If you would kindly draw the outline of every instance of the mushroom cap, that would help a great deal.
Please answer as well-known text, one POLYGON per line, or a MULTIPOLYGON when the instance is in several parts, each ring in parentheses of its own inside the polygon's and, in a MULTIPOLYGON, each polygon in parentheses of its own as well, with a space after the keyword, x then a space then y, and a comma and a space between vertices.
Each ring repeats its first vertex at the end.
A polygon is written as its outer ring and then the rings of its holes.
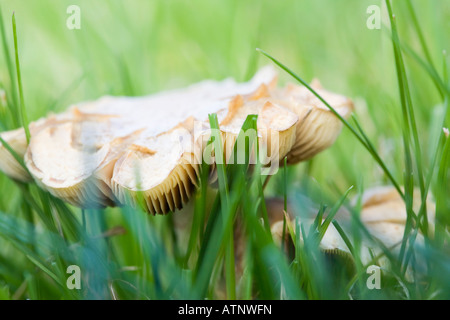
POLYGON ((152 213, 164 213, 181 209, 183 204, 187 202, 197 184, 198 174, 198 166, 195 162, 193 153, 189 149, 192 138, 189 131, 182 128, 177 128, 156 137, 141 137, 128 147, 124 154, 120 157, 115 166, 111 182, 114 193, 121 203, 125 203, 129 194, 133 204, 137 201, 140 192, 142 192, 148 211, 152 213))
MULTIPOLYGON (((395 252, 399 252, 406 226, 406 220, 407 216, 406 205, 396 189, 391 186, 372 187, 365 191, 362 196, 362 209, 360 215, 361 221, 371 236, 378 240, 387 248, 395 252)), ((434 230, 435 218, 435 205, 431 199, 427 199, 427 214, 430 236, 434 230)), ((365 263, 371 261, 371 255, 368 248, 372 249, 375 256, 382 254, 383 251, 374 244, 366 242, 362 254, 362 258, 365 263)), ((413 196, 413 210, 418 213, 421 203, 421 198, 419 190, 415 189, 413 196)), ((422 246, 424 243, 424 238, 419 229, 414 246, 422 246)), ((379 263, 387 266, 387 259, 381 258, 379 263)))
MULTIPOLYGON (((225 150, 227 160, 229 159, 241 129, 248 115, 257 115, 257 133, 260 149, 258 151, 261 157, 264 157, 263 162, 265 165, 274 161, 278 163, 291 149, 296 137, 296 125, 298 121, 298 116, 288 109, 280 105, 271 102, 265 97, 259 99, 247 98, 238 95, 227 110, 226 116, 222 119, 223 115, 219 113, 220 129, 222 133, 223 150, 225 150)), ((251 158, 255 158, 254 153, 251 158)))
MULTIPOLYGON (((390 186, 385 187, 374 187, 364 192, 363 197, 363 207, 361 213, 361 220, 372 235, 380 240, 388 247, 393 247, 397 245, 402 241, 407 218, 407 212, 405 203, 395 188, 390 186)), ((430 233, 434 232, 435 218, 435 206, 432 200, 428 198, 427 203, 427 215, 429 230, 430 233)), ((421 198, 419 190, 415 189, 413 195, 413 210, 417 213, 421 204, 421 198)), ((423 236, 418 233, 418 243, 423 243, 423 236)))
MULTIPOLYGON (((231 78, 220 81, 203 81, 185 88, 166 91, 142 97, 103 97, 95 101, 86 102, 71 106, 66 112, 38 120, 30 125, 31 139, 27 148, 23 130, 1 134, 24 159, 28 170, 39 186, 70 203, 82 207, 95 207, 127 203, 136 204, 140 194, 144 195, 147 211, 154 213, 164 213, 178 209, 188 200, 196 186, 205 143, 211 137, 208 115, 216 112, 218 116, 224 150, 232 151, 245 119, 251 114, 258 115, 257 132, 260 149, 266 158, 264 164, 277 163, 286 156, 291 163, 307 159, 333 143, 341 127, 339 120, 303 88, 293 85, 283 89, 276 88, 277 72, 271 67, 264 67, 249 82, 237 83, 231 78), (200 133, 196 132, 199 123, 200 133)), ((26 180, 27 174, 9 154, 0 159, 0 169, 15 179, 26 180)), ((324 91, 320 93, 346 116, 353 108, 347 98, 324 91)), ((6 154, 4 147, 0 146, 0 155, 6 154)))
MULTIPOLYGON (((280 245, 282 239, 284 220, 284 201, 279 198, 269 198, 266 202, 266 206, 268 214, 269 222, 271 226, 271 233, 276 244, 280 245)), ((320 249, 326 252, 335 253, 339 251, 344 254, 349 255, 350 251, 334 225, 330 224, 325 233, 319 245, 320 249)), ((287 210, 288 208, 287 217, 287 224, 291 225, 294 232, 296 228, 293 227, 294 223, 301 223, 304 227, 305 230, 309 230, 316 217, 305 212, 301 217, 298 215, 293 216, 293 207, 288 203, 287 210)), ((288 231, 286 230, 285 236, 288 237, 288 231)), ((303 240, 303 235, 300 235, 300 239, 303 240)))
MULTIPOLYGON (((13 179, 23 182, 29 182, 33 180, 29 173, 15 158, 7 148, 0 142, 0 171, 4 172, 8 176, 13 179)), ((28 146, 25 131, 23 128, 19 128, 9 131, 1 132, 0 136, 19 157, 23 160, 28 146)), ((48 124, 57 122, 67 118, 67 113, 62 113, 58 115, 50 114, 47 119, 42 118, 37 120, 29 125, 29 130, 32 135, 40 130, 48 124)))
MULTIPOLYGON (((362 197, 362 209, 360 215, 360 219, 371 236, 378 240, 387 248, 397 253, 404 236, 407 215, 405 203, 394 187, 390 186, 382 186, 369 189, 365 191, 362 197)), ((351 257, 350 251, 334 225, 330 224, 319 246, 323 251, 333 253, 343 253, 346 257, 351 257)), ((283 215, 279 214, 283 211, 283 202, 270 199, 267 202, 269 217, 274 217, 271 221, 271 229, 273 237, 276 243, 281 244, 283 228, 283 215)), ((367 239, 362 239, 362 244, 360 254, 361 259, 364 264, 372 262, 372 253, 374 256, 383 255, 383 251, 377 244, 372 242, 367 239)), ((334 218, 339 224, 350 238, 352 234, 350 224, 351 217, 349 212, 342 207, 334 218)), ((435 220, 435 205, 430 198, 427 202, 427 213, 429 229, 431 235, 434 228, 435 220)), ((309 212, 300 217, 296 216, 297 222, 303 224, 305 230, 309 230, 309 226, 313 223, 315 217, 310 215, 309 212)), ((421 198, 419 190, 414 190, 413 204, 413 208, 417 213, 421 204, 421 198)), ((415 243, 416 247, 424 244, 424 237, 419 229, 415 243)), ((382 256, 377 263, 383 266, 388 266, 388 259, 382 256)), ((288 223, 294 223, 294 219, 290 215, 288 223)), ((292 207, 287 210, 292 213, 292 207)))
MULTIPOLYGON (((280 92, 278 96, 285 101, 285 105, 299 116, 299 121, 297 125, 296 136, 295 142, 287 156, 287 163, 293 164, 310 159, 318 153, 332 145, 335 141, 340 132, 343 125, 340 119, 319 99, 311 92, 307 88, 293 85, 288 85, 286 89, 280 92)), ((318 80, 314 80, 311 85, 314 90, 345 119, 349 117, 354 108, 353 103, 350 99, 344 96, 333 93, 323 89, 318 80)))
MULTIPOLYGON (((322 239, 319 244, 319 248, 325 252, 335 253, 339 251, 339 252, 348 255, 352 254, 337 230, 334 225, 330 224, 325 233, 322 239)), ((283 232, 283 228, 284 220, 274 222, 271 226, 271 232, 275 242, 278 246, 281 242, 283 232)), ((305 226, 305 229, 309 229, 309 227, 313 224, 314 220, 310 219, 302 219, 301 223, 305 226)), ((295 223, 295 220, 289 219, 288 223, 293 224, 295 223)), ((300 239, 303 240, 303 235, 300 235, 300 239)), ((286 231, 286 236, 288 236, 287 233, 286 231)))
POLYGON ((198 159, 193 156, 195 149, 192 134, 194 120, 204 122, 209 114, 226 109, 237 94, 247 95, 257 90, 261 84, 272 82, 276 74, 272 68, 264 68, 248 83, 239 84, 230 79, 219 81, 204 81, 186 88, 173 90, 143 97, 132 98, 126 97, 103 97, 96 101, 83 103, 70 107, 66 113, 55 121, 47 121, 32 133, 32 139, 25 155, 25 161, 30 172, 40 186, 48 190, 54 195, 80 207, 93 207, 124 203, 129 192, 132 199, 136 199, 138 192, 145 194, 148 212, 157 213, 165 213, 181 207, 189 198, 196 184, 198 159))
MULTIPOLYGON (((406 224, 407 216, 406 206, 403 200, 395 188, 391 186, 383 186, 381 187, 375 187, 365 191, 362 197, 362 201, 363 205, 361 213, 361 221, 367 225, 372 226, 377 223, 388 223, 404 225, 406 224)), ((430 231, 434 231, 435 215, 435 205, 431 199, 427 199, 427 217, 430 231)), ((413 193, 413 209, 416 213, 420 210, 421 200, 420 191, 416 188, 413 193)))
POLYGON ((49 123, 32 135, 29 146, 25 155, 25 162, 29 171, 39 185, 54 195, 74 205, 87 208, 104 206, 113 204, 115 199, 110 188, 110 181, 114 164, 125 147, 134 139, 138 132, 122 137, 116 137, 109 122, 89 117, 85 118, 77 113, 73 119, 49 123))

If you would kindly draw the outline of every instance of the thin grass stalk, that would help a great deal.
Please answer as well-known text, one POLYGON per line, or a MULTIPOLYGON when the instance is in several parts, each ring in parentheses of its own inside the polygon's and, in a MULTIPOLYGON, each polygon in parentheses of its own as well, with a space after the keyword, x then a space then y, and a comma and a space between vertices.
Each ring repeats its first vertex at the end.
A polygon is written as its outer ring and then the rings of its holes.
POLYGON ((300 77, 283 64, 270 55, 265 51, 258 48, 257 50, 271 60, 295 79, 303 85, 311 92, 321 101, 325 104, 325 106, 333 112, 336 116, 351 132, 363 146, 367 149, 374 159, 380 166, 394 186, 399 194, 404 197, 403 191, 401 189, 399 185, 385 164, 376 152, 374 152, 366 142, 350 124, 326 101, 311 87, 300 77))
POLYGON ((411 147, 411 140, 410 142, 411 133, 409 117, 409 112, 410 112, 405 90, 405 76, 403 68, 401 66, 402 62, 401 53, 398 44, 399 40, 395 22, 395 16, 392 11, 391 5, 389 0, 385 0, 388 9, 391 26, 393 48, 396 67, 397 77, 400 95, 403 120, 402 130, 405 161, 404 181, 405 189, 405 202, 407 213, 407 217, 403 239, 400 250, 399 256, 399 260, 403 261, 406 250, 407 242, 410 233, 414 225, 415 215, 413 211, 413 201, 414 179, 412 166, 411 147))
POLYGON ((25 104, 23 91, 21 74, 18 47, 16 24, 15 14, 13 13, 12 17, 12 21, 14 40, 15 56, 16 64, 17 80, 19 92, 19 97, 20 97, 19 101, 20 107, 21 123, 25 131, 27 142, 28 144, 30 141, 30 133, 28 125, 29 125, 28 119, 25 108, 25 104))
POLYGON ((7 41, 5 30, 5 24, 4 24, 2 11, 0 5, 0 34, 2 38, 2 45, 6 62, 8 72, 10 80, 11 90, 11 94, 13 102, 13 107, 9 108, 12 114, 12 118, 14 127, 19 127, 20 123, 19 115, 17 111, 19 106, 15 79, 14 70, 9 50, 8 49, 9 47, 7 41))

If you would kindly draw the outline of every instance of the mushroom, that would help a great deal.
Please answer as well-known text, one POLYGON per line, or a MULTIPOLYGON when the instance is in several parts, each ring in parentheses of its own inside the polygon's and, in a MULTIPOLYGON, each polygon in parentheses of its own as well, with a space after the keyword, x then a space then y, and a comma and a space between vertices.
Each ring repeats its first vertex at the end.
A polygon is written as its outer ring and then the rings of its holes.
MULTIPOLYGON (((309 159, 333 144, 340 132, 343 125, 340 119, 320 100, 311 92, 307 88, 293 85, 288 85, 286 89, 279 93, 288 103, 285 105, 292 110, 298 115, 300 119, 297 125, 296 136, 296 141, 287 156, 287 160, 288 164, 292 164, 309 159)), ((337 113, 345 119, 349 117, 354 108, 353 103, 349 98, 324 90, 318 80, 313 80, 311 87, 330 105, 335 109, 337 113)))
MULTIPOLYGON (((305 230, 309 230, 314 221, 315 217, 312 213, 313 208, 308 209, 307 212, 302 213, 301 216, 293 214, 294 210, 290 204, 288 204, 288 211, 284 215, 284 202, 282 199, 274 198, 270 198, 266 203, 269 218, 269 222, 271 226, 271 232, 275 243, 280 246, 283 240, 283 232, 285 233, 285 243, 289 242, 290 235, 287 226, 290 225, 295 233, 294 223, 299 223, 303 224, 305 230), (286 222, 286 229, 283 231, 284 223, 284 217, 287 217, 286 222)), ((333 254, 338 253, 342 255, 350 255, 350 251, 334 225, 330 224, 319 244, 319 248, 326 253, 331 253, 333 254)), ((303 235, 300 235, 300 239, 303 240, 303 235)), ((324 219, 320 222, 323 223, 324 219)))
MULTIPOLYGON (((211 133, 207 116, 215 112, 218 116, 224 150, 230 151, 235 143, 246 117, 251 114, 258 115, 258 135, 260 150, 267 150, 266 165, 277 163, 286 155, 290 164, 307 159, 332 144, 339 132, 341 125, 339 119, 300 87, 293 85, 283 88, 276 88, 277 75, 273 67, 264 67, 248 83, 237 83, 231 79, 220 81, 203 81, 183 89, 171 90, 143 97, 104 97, 97 100, 71 106, 66 112, 41 119, 30 124, 31 139, 28 148, 25 141, 23 129, 1 134, 24 159, 27 168, 38 185, 60 198, 79 207, 99 207, 130 202, 135 205, 141 194, 148 212, 161 214, 179 209, 187 202, 197 185, 199 167, 205 148, 205 141, 209 139, 211 133)), ((28 175, 10 155, 0 159, 0 169, 13 178, 25 181, 28 175)), ((352 103, 346 98, 321 90, 322 94, 346 117, 352 109, 352 103)), ((5 154, 5 147, 0 145, 0 154, 5 154)))
MULTIPOLYGON (((385 186, 381 187, 374 187, 364 192, 363 197, 363 205, 360 218, 368 230, 373 236, 381 241, 386 247, 395 249, 397 250, 403 238, 407 217, 407 212, 405 203, 395 188, 390 186, 385 186)), ((434 232, 435 216, 435 206, 431 199, 427 199, 427 219, 430 233, 434 232)), ((421 203, 421 199, 419 191, 415 189, 413 195, 413 210, 418 213, 421 203)), ((423 243, 423 236, 419 232, 417 240, 418 243, 423 243)))
POLYGON ((187 202, 197 185, 198 165, 194 158, 194 153, 190 148, 192 141, 191 133, 180 126, 154 137, 150 136, 142 136, 127 148, 124 154, 120 157, 115 166, 112 178, 112 184, 113 192, 121 203, 125 203, 130 194, 132 203, 137 202, 140 192, 145 200, 147 210, 153 214, 160 213, 173 212, 177 209, 181 209, 183 204, 187 202))
POLYGON ((224 111, 237 93, 250 94, 262 84, 272 82, 275 76, 273 68, 263 68, 249 83, 239 84, 230 79, 221 82, 205 81, 184 89, 173 90, 139 98, 117 97, 104 97, 96 101, 73 106, 58 121, 46 124, 34 132, 25 156, 25 162, 31 174, 41 187, 48 190, 54 195, 74 205, 82 207, 96 207, 124 203, 130 198, 134 204, 139 192, 144 195, 148 212, 165 213, 182 207, 183 203, 187 202, 196 185, 198 161, 192 155, 195 150, 190 150, 194 142, 192 135, 194 121, 205 122, 209 113, 224 111))
MULTIPOLYGON (((362 209, 360 215, 360 220, 371 236, 378 240, 387 248, 394 252, 398 252, 404 234, 407 215, 405 203, 395 188, 391 186, 384 186, 382 187, 376 187, 366 190, 362 197, 362 209)), ((334 225, 330 224, 319 246, 324 252, 343 255, 350 258, 351 252, 338 232, 334 225)), ((271 229, 274 240, 279 246, 282 242, 283 226, 283 216, 279 213, 284 211, 282 201, 275 199, 270 199, 267 206, 269 213, 269 217, 277 217, 271 220, 271 229)), ((376 256, 382 255, 383 251, 375 244, 363 238, 360 256, 364 265, 372 261, 372 257, 371 250, 376 256)), ((351 218, 349 213, 345 208, 341 208, 335 218, 349 237, 352 233, 349 227, 351 218)), ((432 233, 435 221, 435 205, 431 200, 427 200, 427 215, 429 228, 429 232, 432 233)), ((305 225, 305 230, 308 230, 315 217, 306 214, 299 217, 297 215, 297 221, 305 225)), ((414 190, 413 205, 414 212, 418 212, 421 204, 421 198, 418 190, 414 190)), ((416 239, 416 245, 423 245, 424 241, 422 233, 420 231, 416 239)), ((387 260, 381 257, 378 262, 383 266, 387 266, 387 260)), ((294 220, 292 210, 287 223, 293 224, 294 220)), ((284 241, 288 240, 289 236, 286 232, 284 241)))
POLYGON ((299 119, 297 115, 288 109, 265 98, 256 99, 252 97, 246 98, 238 95, 233 101, 227 111, 226 117, 220 123, 220 129, 223 133, 223 149, 228 159, 231 154, 237 138, 243 124, 249 114, 253 114, 258 115, 257 125, 259 145, 263 147, 259 151, 263 163, 266 164, 273 162, 278 162, 291 150, 292 146, 295 142, 296 125, 299 119))
POLYGON ((74 205, 87 208, 112 205, 115 199, 110 187, 110 181, 114 164, 127 145, 138 135, 138 131, 122 136, 116 136, 113 129, 108 120, 94 119, 83 115, 80 120, 77 115, 73 119, 47 125, 32 136, 30 143, 25 155, 26 166, 38 185, 47 190, 54 195, 74 205))
MULTIPOLYGON (((0 171, 4 172, 9 177, 18 181, 25 182, 29 182, 33 180, 28 171, 24 168, 22 164, 18 163, 14 156, 6 146, 0 142, 0 171)), ((14 152, 17 156, 23 159, 25 155, 28 146, 25 131, 23 128, 16 129, 0 133, 0 136, 14 152)), ((30 134, 35 134, 40 130, 50 124, 53 124, 69 117, 67 112, 56 115, 50 114, 47 118, 42 118, 37 120, 29 125, 30 134)))

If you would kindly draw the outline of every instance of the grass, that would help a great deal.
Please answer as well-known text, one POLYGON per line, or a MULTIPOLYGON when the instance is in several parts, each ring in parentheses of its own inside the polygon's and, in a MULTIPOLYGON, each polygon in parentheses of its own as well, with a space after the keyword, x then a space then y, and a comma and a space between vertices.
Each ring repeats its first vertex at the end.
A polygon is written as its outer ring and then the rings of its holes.
MULTIPOLYGON (((450 263, 448 227, 450 223, 450 142, 441 128, 449 126, 448 102, 450 94, 447 63, 450 41, 448 34, 450 11, 444 0, 378 2, 387 11, 383 30, 366 29, 366 9, 373 1, 263 1, 200 2, 194 9, 187 1, 153 2, 109 2, 106 9, 88 1, 31 2, 26 4, 5 0, 0 7, 0 32, 2 48, 0 52, 0 89, 6 92, 6 112, 0 112, 0 128, 14 129, 52 111, 61 111, 70 104, 104 95, 141 95, 188 84, 206 78, 220 79, 229 76, 246 81, 258 67, 272 62, 279 68, 281 83, 292 81, 305 86, 333 110, 307 83, 314 77, 321 79, 325 87, 354 98, 356 110, 351 120, 342 119, 344 128, 335 145, 309 161, 292 167, 285 166, 269 180, 262 180, 259 164, 249 171, 247 165, 217 165, 218 190, 208 188, 208 165, 202 166, 199 188, 186 209, 164 216, 149 216, 140 206, 86 210, 71 207, 32 184, 22 184, 0 175, 0 299, 450 299, 450 263), (372 185, 393 185, 405 201, 408 220, 400 251, 396 254, 371 236, 359 219, 362 192, 372 185), (277 246, 270 232, 266 202, 271 197, 282 198, 284 210, 298 218, 292 223, 284 219, 283 230, 293 244, 277 246), (335 227, 352 253, 345 255, 319 250, 319 240, 330 226, 335 227), (368 264, 379 264, 381 257, 388 260, 390 268, 383 268, 382 290, 369 290, 366 285, 368 264), (65 27, 66 9, 69 4, 79 4, 82 15, 81 30, 69 30, 65 27), (69 265, 79 265, 82 271, 82 290, 69 290, 66 285, 69 265), (360 249, 364 240, 381 247, 381 254, 373 254, 369 263, 363 263, 360 249), (427 222, 427 199, 436 202, 436 226, 430 233, 427 222), (343 227, 334 216, 343 207, 352 215, 350 228, 343 227), (306 210, 315 210, 317 218, 310 228, 298 221, 306 210), (416 187, 420 194, 420 210, 413 210, 413 192, 416 187), (419 232, 424 234, 424 246, 416 245, 419 232), (183 232, 173 226, 185 225, 183 232)), ((256 129, 256 116, 248 116, 242 130, 256 129)), ((217 157, 222 157, 218 136, 211 139, 217 157)), ((217 116, 210 115, 211 128, 218 128, 217 116)))

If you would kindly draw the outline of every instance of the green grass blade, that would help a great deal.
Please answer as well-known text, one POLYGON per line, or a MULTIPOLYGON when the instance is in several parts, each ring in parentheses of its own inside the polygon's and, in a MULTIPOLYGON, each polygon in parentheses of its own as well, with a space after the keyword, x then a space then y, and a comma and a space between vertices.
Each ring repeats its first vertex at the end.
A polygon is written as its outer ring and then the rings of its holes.
POLYGON ((429 50, 424 36, 415 12, 413 3, 410 1, 406 1, 406 4, 410 13, 417 35, 418 35, 421 46, 427 60, 429 64, 433 69, 435 68, 432 60, 431 55, 429 50))
POLYGON ((325 219, 325 221, 320 225, 319 230, 319 243, 323 238, 330 224, 334 218, 340 208, 343 204, 349 193, 353 188, 353 186, 351 186, 333 207, 325 219))
POLYGON ((24 128, 26 136, 27 142, 28 144, 30 140, 30 133, 28 125, 29 124, 25 108, 25 104, 23 91, 21 74, 20 67, 18 47, 17 41, 17 37, 16 22, 15 15, 13 12, 12 18, 12 22, 14 38, 15 58, 16 64, 17 80, 20 99, 20 107, 21 123, 24 128))
POLYGON ((14 70, 10 54, 6 36, 5 29, 5 24, 4 24, 2 11, 0 5, 0 33, 2 40, 2 45, 3 49, 9 76, 10 80, 11 88, 11 94, 13 101, 13 106, 10 106, 10 110, 12 114, 12 119, 14 123, 14 127, 18 127, 20 124, 19 114, 17 113, 18 105, 19 105, 17 95, 17 91, 15 86, 16 82, 15 81, 14 70))
POLYGON ((271 60, 295 79, 307 88, 311 92, 321 101, 325 104, 325 106, 333 112, 339 119, 351 132, 357 139, 371 154, 374 158, 374 159, 381 167, 390 180, 396 187, 397 191, 402 195, 403 195, 402 191, 398 188, 398 184, 380 157, 372 153, 371 149, 357 131, 349 124, 347 120, 343 118, 340 114, 311 87, 300 77, 283 64, 270 55, 266 52, 260 49, 256 49, 271 60))
POLYGON ((338 222, 334 219, 333 218, 332 223, 333 225, 336 229, 341 237, 344 241, 350 251, 352 255, 355 259, 355 261, 358 256, 357 256, 354 248, 349 238, 346 234, 345 232, 338 222))
MULTIPOLYGON (((225 158, 218 120, 216 114, 209 115, 210 126, 212 130, 212 134, 214 146, 215 157, 219 183, 219 191, 221 198, 223 221, 225 226, 228 217, 225 215, 228 211, 230 205, 229 200, 229 190, 225 158)), ((228 235, 228 241, 225 245, 225 259, 226 283, 227 297, 232 300, 236 299, 235 263, 234 252, 233 230, 231 230, 231 234, 228 235)))
MULTIPOLYGON (((410 232, 412 231, 416 217, 413 208, 414 175, 412 166, 411 145, 411 134, 415 137, 417 136, 417 129, 415 128, 413 112, 407 79, 400 47, 399 44, 400 43, 395 20, 391 5, 389 0, 386 0, 387 10, 388 8, 390 22, 391 24, 392 40, 400 95, 403 119, 403 137, 405 161, 404 183, 405 187, 405 201, 407 213, 407 218, 404 235, 399 255, 401 261, 403 260, 407 249, 406 247, 410 232)), ((418 173, 419 175, 419 181, 422 194, 424 190, 423 183, 423 176, 420 168, 418 173)), ((418 141, 414 138, 416 150, 416 158, 418 155, 418 141)), ((421 163, 420 158, 416 159, 417 163, 421 163)))

